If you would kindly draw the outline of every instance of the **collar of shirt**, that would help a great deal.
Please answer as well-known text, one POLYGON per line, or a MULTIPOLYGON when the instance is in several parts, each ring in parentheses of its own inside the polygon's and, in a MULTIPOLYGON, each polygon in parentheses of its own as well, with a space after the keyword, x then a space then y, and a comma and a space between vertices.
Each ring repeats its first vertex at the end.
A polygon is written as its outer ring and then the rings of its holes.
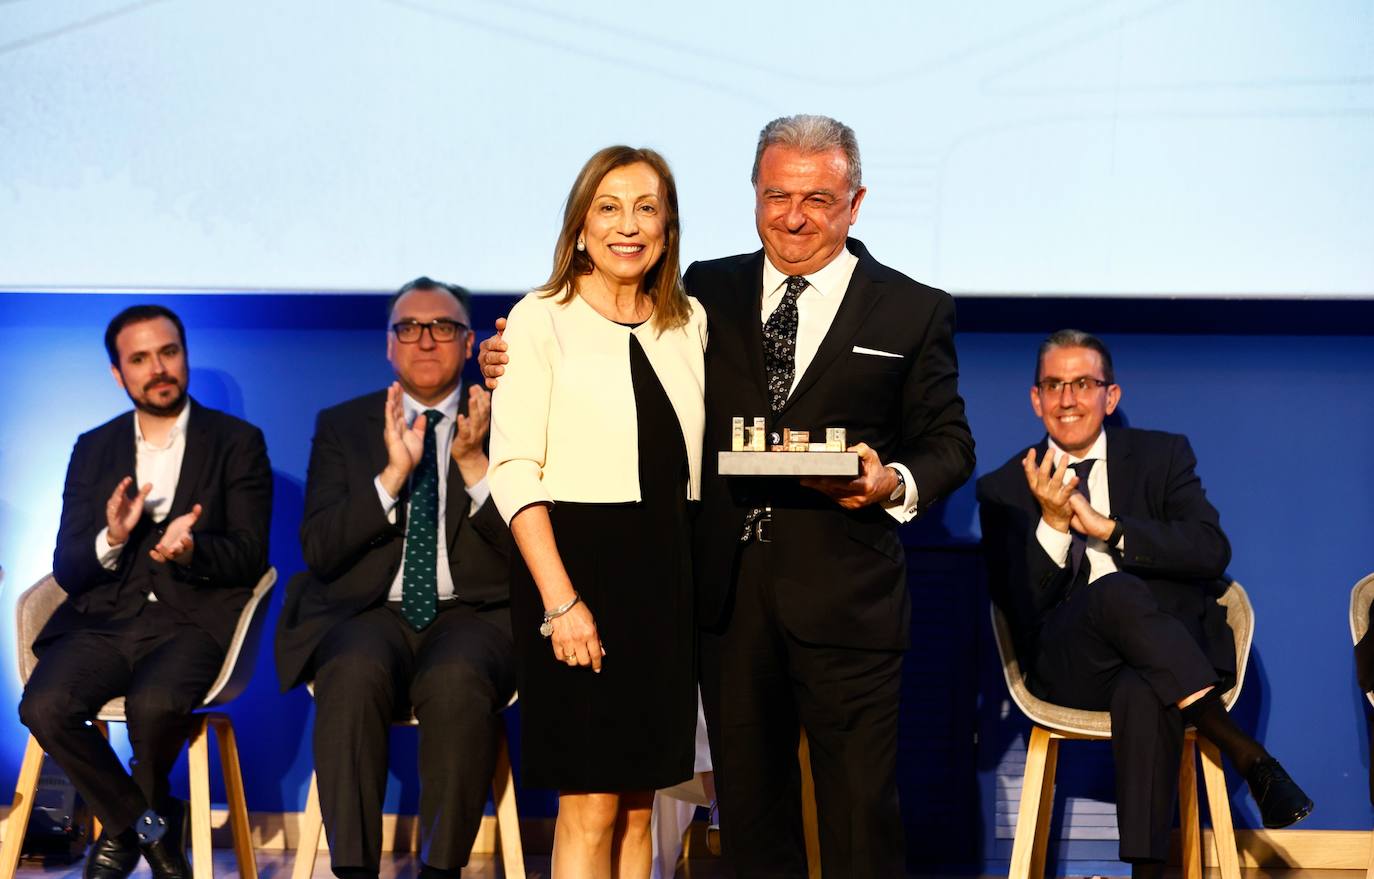
POLYGON ((188 397, 169 434, 165 445, 160 447, 154 446, 145 439, 136 408, 133 413, 135 438, 136 444, 151 449, 164 450, 171 447, 179 438, 185 434, 189 419, 192 402, 188 397))
MULTIPOLYGON (((1075 464, 1086 459, 1095 459, 1105 464, 1107 457, 1106 429, 1100 431, 1095 441, 1086 454, 1080 457, 1069 454, 1069 464, 1075 464)), ((1060 455, 1067 454, 1051 438, 1047 438, 1047 450, 1053 454, 1056 461, 1060 455)), ((1092 469, 1093 474, 1098 473, 1099 467, 1095 464, 1092 469)))
POLYGON ((402 393, 404 413, 408 424, 412 424, 417 416, 431 409, 435 409, 443 413, 445 417, 440 427, 451 427, 455 422, 459 407, 459 394, 462 389, 461 385, 453 391, 437 404, 432 406, 424 405, 418 402, 407 393, 402 393))
MULTIPOLYGON (((806 292, 814 291, 824 297, 843 294, 847 288, 857 262, 857 257, 846 248, 833 259, 818 271, 805 276, 809 285, 806 292)), ((763 299, 766 311, 772 310, 769 306, 773 301, 781 298, 788 276, 776 268, 765 255, 763 275, 763 299)))

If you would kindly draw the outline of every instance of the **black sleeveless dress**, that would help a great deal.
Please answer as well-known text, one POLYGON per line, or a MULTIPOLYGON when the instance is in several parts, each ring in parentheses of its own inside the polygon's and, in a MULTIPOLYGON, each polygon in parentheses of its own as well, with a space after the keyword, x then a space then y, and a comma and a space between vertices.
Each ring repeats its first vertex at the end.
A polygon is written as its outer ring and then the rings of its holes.
POLYGON ((675 412, 638 340, 631 334, 628 347, 638 429, 640 503, 615 504, 556 502, 549 511, 559 552, 572 583, 593 615, 606 651, 601 674, 556 660, 549 641, 537 634, 545 606, 518 551, 511 586, 511 604, 518 673, 522 780, 526 786, 593 792, 648 790, 679 784, 693 775, 696 711, 696 662, 687 501, 688 471, 685 444, 675 412))

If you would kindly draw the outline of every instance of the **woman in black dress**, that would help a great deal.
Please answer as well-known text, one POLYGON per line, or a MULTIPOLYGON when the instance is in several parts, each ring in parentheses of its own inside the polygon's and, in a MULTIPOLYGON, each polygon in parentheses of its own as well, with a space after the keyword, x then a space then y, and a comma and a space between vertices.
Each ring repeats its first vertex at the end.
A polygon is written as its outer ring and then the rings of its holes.
POLYGON ((666 162, 653 151, 611 146, 588 160, 569 195, 551 279, 512 308, 505 334, 512 362, 493 398, 490 488, 521 549, 511 585, 522 722, 523 782, 561 791, 552 870, 558 876, 650 875, 652 792, 692 777, 696 710, 694 641, 687 510, 699 487, 705 313, 684 293, 679 274, 676 190, 666 162))

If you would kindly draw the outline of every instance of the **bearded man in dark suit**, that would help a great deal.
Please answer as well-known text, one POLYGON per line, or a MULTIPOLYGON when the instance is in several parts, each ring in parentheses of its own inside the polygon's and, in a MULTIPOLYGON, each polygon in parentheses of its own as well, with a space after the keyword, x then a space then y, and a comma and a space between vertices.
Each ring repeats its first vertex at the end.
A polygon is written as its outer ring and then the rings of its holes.
POLYGON ((1247 779, 1267 828, 1285 827, 1308 815, 1313 804, 1276 761, 1233 723, 1219 699, 1235 677, 1234 639, 1216 599, 1227 589, 1223 578, 1231 548, 1195 471, 1196 460, 1186 437, 1162 432, 1103 426, 1121 399, 1109 350, 1100 339, 1078 330, 1061 330, 1048 337, 1040 348, 1029 398, 1048 436, 978 481, 977 490, 991 593, 1010 620, 1029 688, 1043 699, 1073 708, 1111 712, 1121 858, 1131 863, 1135 879, 1159 879, 1167 855, 1185 723, 1212 739, 1247 779))
POLYGON ((178 316, 162 306, 140 305, 124 310, 111 321, 104 337, 113 375, 136 408, 78 437, 70 461, 52 574, 68 596, 34 642, 38 662, 19 707, 21 719, 69 776, 104 826, 86 861, 85 879, 124 879, 144 855, 157 879, 179 879, 191 875, 180 847, 181 805, 168 795, 168 776, 189 733, 189 718, 219 672, 239 614, 267 565, 272 477, 262 433, 246 422, 196 403, 187 394, 189 375, 184 328, 178 316), (132 778, 91 720, 106 701, 124 695, 133 760, 132 778))

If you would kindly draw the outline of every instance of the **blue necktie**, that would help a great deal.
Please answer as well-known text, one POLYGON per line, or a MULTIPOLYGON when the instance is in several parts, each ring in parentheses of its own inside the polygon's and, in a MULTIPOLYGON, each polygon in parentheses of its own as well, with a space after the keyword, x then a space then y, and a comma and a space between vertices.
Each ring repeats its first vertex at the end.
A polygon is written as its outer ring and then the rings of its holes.
POLYGON ((422 630, 435 620, 437 612, 438 489, 436 426, 445 416, 435 409, 424 412, 427 421, 421 457, 411 476, 411 493, 404 548, 401 617, 417 631, 422 630))
MULTIPOLYGON (((1076 579, 1083 568, 1087 547, 1087 540, 1082 534, 1072 533, 1070 552, 1072 567, 1073 578, 1076 579)), ((1079 488, 1090 505, 1092 499, 1089 484, 1089 477, 1092 469, 1097 459, 1085 459, 1070 466, 1075 472, 1079 479, 1079 488)))

